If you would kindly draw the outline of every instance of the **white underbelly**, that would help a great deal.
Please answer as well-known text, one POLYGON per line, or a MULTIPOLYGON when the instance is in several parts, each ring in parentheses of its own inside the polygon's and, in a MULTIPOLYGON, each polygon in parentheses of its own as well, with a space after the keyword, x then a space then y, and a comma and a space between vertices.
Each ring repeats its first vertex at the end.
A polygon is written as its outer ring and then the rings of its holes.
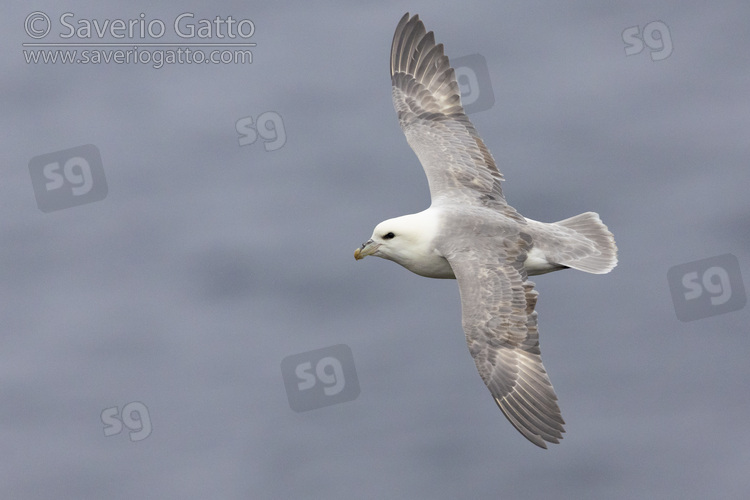
POLYGON ((537 275, 547 273, 565 268, 565 266, 549 262, 543 251, 535 247, 528 252, 526 260, 524 262, 524 266, 529 276, 537 275))
POLYGON ((423 258, 416 262, 412 262, 407 265, 401 264, 408 269, 418 275, 431 278, 444 279, 455 279, 455 276, 449 263, 445 258, 434 253, 430 258, 423 258))
MULTIPOLYGON (((423 256, 418 261, 404 262, 398 262, 412 272, 421 276, 440 279, 455 279, 455 275, 447 259, 437 254, 433 254, 428 259, 423 256)), ((532 248, 524 262, 524 266, 529 276, 538 275, 543 274, 562 269, 566 267, 561 265, 549 262, 543 252, 537 248, 532 248)))

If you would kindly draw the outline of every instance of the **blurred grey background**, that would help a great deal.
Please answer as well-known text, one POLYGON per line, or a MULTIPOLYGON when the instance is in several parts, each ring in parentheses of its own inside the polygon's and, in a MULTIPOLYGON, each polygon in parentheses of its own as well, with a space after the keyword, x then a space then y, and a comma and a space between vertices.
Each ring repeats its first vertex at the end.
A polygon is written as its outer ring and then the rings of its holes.
MULTIPOLYGON (((750 361, 749 309, 741 306, 688 321, 678 320, 667 272, 689 263, 706 297, 728 293, 729 283, 691 263, 731 253, 740 269, 727 269, 732 294, 742 294, 750 272, 748 45, 750 7, 746 2, 644 1, 615 6, 594 2, 461 2, 439 5, 424 1, 380 3, 272 2, 65 2, 6 3, 0 26, 3 165, 0 187, 0 489, 4 498, 227 498, 609 498, 744 498, 750 488, 750 361), (383 219, 422 210, 430 204, 426 178, 398 126, 391 102, 388 57, 393 31, 404 12, 418 13, 452 59, 479 53, 486 61, 495 105, 470 115, 508 181, 503 186, 509 202, 528 218, 553 221, 596 210, 617 238, 621 263, 610 275, 598 276, 568 271, 537 277, 541 348, 567 424, 565 439, 545 452, 530 444, 506 421, 484 386, 464 343, 456 282, 424 279, 379 258, 356 262, 351 254, 383 219), (252 64, 78 64, 26 62, 43 50, 23 43, 123 43, 126 51, 149 42, 177 42, 171 23, 184 12, 199 19, 250 19, 256 30, 249 39, 192 38, 188 43, 252 42, 252 64), (341 344, 350 347, 361 392, 352 399, 301 413, 291 410, 281 371, 282 359, 341 344), (44 213, 37 202, 29 162, 42 155, 59 155, 61 174, 68 149, 91 144, 99 151, 107 188, 93 187, 104 198, 44 213), (161 39, 62 36, 61 14, 78 30, 84 20, 162 20, 168 31, 161 39), (37 10, 49 16, 51 33, 36 40, 25 31, 28 16, 37 10)), ((86 182, 74 164, 65 183, 86 182)), ((30 29, 43 30, 42 17, 30 29)))

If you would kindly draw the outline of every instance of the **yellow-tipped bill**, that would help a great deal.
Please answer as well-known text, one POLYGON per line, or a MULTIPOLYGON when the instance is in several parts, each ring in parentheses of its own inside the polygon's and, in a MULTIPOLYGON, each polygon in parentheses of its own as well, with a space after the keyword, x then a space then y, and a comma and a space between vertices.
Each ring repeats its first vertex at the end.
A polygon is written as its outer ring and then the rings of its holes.
POLYGON ((364 258, 369 255, 373 254, 377 250, 380 244, 375 243, 372 239, 364 243, 361 247, 356 249, 354 253, 355 260, 360 260, 364 258))

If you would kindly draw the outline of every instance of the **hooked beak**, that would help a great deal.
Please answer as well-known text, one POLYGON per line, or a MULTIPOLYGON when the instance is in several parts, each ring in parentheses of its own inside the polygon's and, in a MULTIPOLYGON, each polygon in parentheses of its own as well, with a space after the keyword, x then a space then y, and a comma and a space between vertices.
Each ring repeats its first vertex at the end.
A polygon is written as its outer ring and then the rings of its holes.
POLYGON ((359 248, 355 250, 354 254, 355 260, 360 260, 376 252, 380 245, 381 244, 375 243, 371 238, 359 248))

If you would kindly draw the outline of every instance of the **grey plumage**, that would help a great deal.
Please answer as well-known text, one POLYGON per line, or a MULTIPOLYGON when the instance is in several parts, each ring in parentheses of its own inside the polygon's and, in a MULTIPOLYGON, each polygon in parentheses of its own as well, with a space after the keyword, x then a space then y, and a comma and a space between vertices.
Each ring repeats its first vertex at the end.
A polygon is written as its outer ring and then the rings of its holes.
POLYGON ((541 360, 535 307, 538 294, 528 276, 569 268, 595 273, 606 273, 617 264, 617 251, 613 236, 595 213, 589 212, 552 224, 526 219, 505 201, 501 185, 503 178, 491 154, 462 108, 458 84, 442 45, 435 42, 433 33, 427 31, 417 15, 410 18, 407 12, 399 22, 394 35, 390 59, 394 106, 408 142, 421 162, 429 183, 432 202, 429 210, 380 223, 370 240, 354 253, 356 258, 375 255, 392 260, 423 276, 457 278, 461 297, 463 326, 469 350, 480 374, 500 409, 517 430, 533 443, 546 449, 546 442, 558 443, 564 431, 564 423, 554 390, 541 360))
POLYGON ((393 102, 402 128, 410 145, 422 163, 428 179, 433 204, 444 196, 454 201, 460 198, 481 199, 489 205, 502 205, 515 212, 504 200, 500 183, 503 179, 489 151, 461 106, 460 94, 454 71, 443 51, 442 44, 435 44, 433 32, 426 33, 424 25, 416 15, 409 20, 408 13, 401 19, 394 36, 391 53, 391 73, 393 102))

